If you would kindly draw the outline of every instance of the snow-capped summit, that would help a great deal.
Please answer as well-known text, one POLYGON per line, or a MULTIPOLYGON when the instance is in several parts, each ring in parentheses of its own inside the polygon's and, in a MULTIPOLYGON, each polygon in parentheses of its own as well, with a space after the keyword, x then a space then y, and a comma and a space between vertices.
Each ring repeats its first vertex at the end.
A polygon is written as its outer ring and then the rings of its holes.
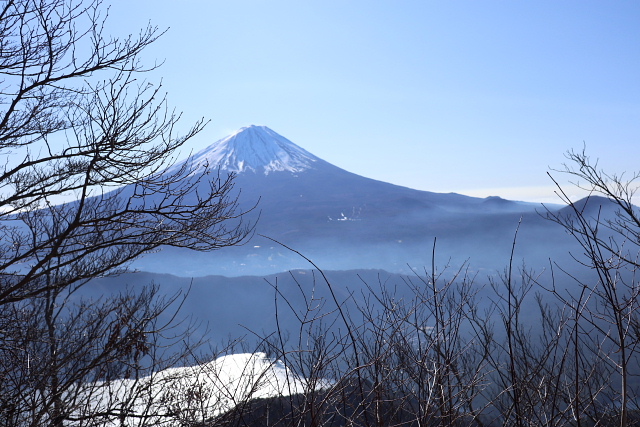
POLYGON ((190 160, 192 168, 207 165, 211 168, 237 173, 249 171, 267 174, 278 171, 300 172, 313 167, 314 163, 320 159, 295 144, 267 127, 252 125, 240 129, 235 133, 220 140, 194 155, 190 160))

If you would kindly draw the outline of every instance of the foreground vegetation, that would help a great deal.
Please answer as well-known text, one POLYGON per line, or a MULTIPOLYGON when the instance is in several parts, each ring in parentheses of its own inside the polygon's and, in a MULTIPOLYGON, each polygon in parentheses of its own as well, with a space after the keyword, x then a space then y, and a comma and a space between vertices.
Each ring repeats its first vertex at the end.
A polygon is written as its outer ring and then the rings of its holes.
POLYGON ((332 299, 315 299, 312 288, 299 287, 306 297, 306 306, 287 306, 287 295, 279 295, 276 320, 283 309, 295 311, 300 327, 259 337, 255 350, 268 355, 239 368, 240 376, 231 381, 221 363, 205 363, 218 356, 247 349, 235 342, 216 352, 192 343, 189 326, 176 322, 182 295, 162 296, 154 285, 92 300, 79 299, 77 291, 91 279, 124 271, 130 260, 165 245, 208 251, 243 242, 252 229, 243 225, 231 192, 233 179, 214 178, 205 170, 195 175, 187 167, 162 175, 177 149, 203 127, 201 122, 178 138, 173 131, 179 117, 168 112, 158 89, 137 80, 144 71, 138 56, 160 34, 153 27, 123 41, 104 37, 104 11, 99 0, 9 0, 0 5, 1 72, 0 151, 4 157, 0 186, 0 424, 8 426, 186 425, 375 426, 407 425, 424 426, 625 426, 638 424, 640 322, 638 317, 640 286, 636 276, 640 241, 640 215, 633 203, 634 179, 606 175, 582 152, 569 152, 566 173, 575 175, 595 197, 592 203, 575 204, 558 188, 567 209, 545 213, 582 246, 575 265, 549 265, 549 280, 520 266, 513 256, 502 274, 490 279, 472 276, 465 267, 437 269, 434 254, 431 267, 401 283, 371 283, 365 301, 350 311, 336 295, 336 286, 318 268, 315 285, 329 288, 332 299), (537 323, 523 322, 523 313, 536 304, 537 323), (269 395, 262 392, 272 381, 279 382, 269 395), (287 369, 271 370, 275 363, 284 363, 287 369), (164 370, 189 364, 191 369, 164 370))
MULTIPOLYGON (((576 205, 566 198, 567 209, 546 214, 579 242, 583 253, 575 253, 575 265, 556 265, 551 261, 549 279, 514 264, 513 255, 502 275, 484 282, 484 278, 470 277, 464 267, 447 276, 432 263, 431 270, 400 283, 379 283, 370 285, 370 299, 355 312, 345 312, 343 301, 328 301, 333 311, 322 310, 320 302, 309 298, 306 310, 298 311, 301 328, 292 335, 279 331, 265 339, 264 347, 308 380, 309 386, 305 394, 263 402, 253 402, 250 409, 228 413, 226 419, 212 420, 212 426, 231 419, 230 425, 265 425, 268 416, 270 425, 352 425, 375 426, 404 425, 427 426, 640 426, 640 357, 640 285, 636 276, 640 239, 640 212, 632 203, 633 183, 600 171, 584 153, 568 153, 570 165, 564 172, 576 175, 597 198, 576 205), (333 385, 319 393, 315 384, 321 378, 332 378, 333 385), (538 313, 533 323, 523 312, 532 310, 534 304, 538 313), (604 210, 616 211, 614 216, 604 216, 604 210), (409 293, 399 291, 400 285, 409 288, 409 293)), ((335 286, 320 273, 318 286, 335 286)))

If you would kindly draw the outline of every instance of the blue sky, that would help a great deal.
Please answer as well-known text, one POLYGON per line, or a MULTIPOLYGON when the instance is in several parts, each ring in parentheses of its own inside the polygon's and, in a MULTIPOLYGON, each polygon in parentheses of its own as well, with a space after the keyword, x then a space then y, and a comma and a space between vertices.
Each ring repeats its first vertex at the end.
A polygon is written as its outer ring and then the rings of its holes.
POLYGON ((184 113, 185 125, 202 116, 211 120, 205 131, 190 142, 188 149, 198 150, 248 124, 265 125, 330 163, 364 176, 424 190, 537 201, 555 201, 547 170, 561 167, 566 150, 583 148, 609 172, 640 171, 640 1, 407 1, 345 0, 301 1, 136 0, 116 1, 111 7, 109 32, 120 35, 136 32, 148 22, 170 30, 142 56, 145 62, 166 61, 149 79, 162 80, 171 104, 184 113))

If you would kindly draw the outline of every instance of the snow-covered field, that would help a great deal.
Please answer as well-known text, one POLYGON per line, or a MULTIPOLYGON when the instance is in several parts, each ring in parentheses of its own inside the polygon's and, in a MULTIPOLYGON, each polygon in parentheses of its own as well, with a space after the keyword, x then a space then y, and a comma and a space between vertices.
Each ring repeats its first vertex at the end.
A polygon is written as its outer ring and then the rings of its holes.
MULTIPOLYGON (((222 356, 206 364, 189 367, 167 369, 137 380, 129 379, 96 384, 88 387, 89 399, 92 403, 90 412, 94 414, 105 414, 99 424, 104 426, 175 425, 190 423, 205 422, 243 402, 253 399, 291 395, 304 392, 307 386, 305 379, 298 377, 281 362, 270 359, 263 353, 246 353, 222 356)), ((328 386, 329 382, 324 381, 323 386, 328 386)))

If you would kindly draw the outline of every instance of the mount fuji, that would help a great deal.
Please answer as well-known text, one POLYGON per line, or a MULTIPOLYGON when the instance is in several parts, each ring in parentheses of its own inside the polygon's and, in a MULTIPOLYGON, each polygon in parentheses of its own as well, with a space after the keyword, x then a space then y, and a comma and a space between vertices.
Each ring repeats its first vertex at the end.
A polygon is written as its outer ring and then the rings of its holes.
MULTIPOLYGON (((234 173, 240 208, 246 210, 257 207, 246 216, 248 220, 257 221, 255 237, 248 244, 211 253, 197 253, 170 248, 145 257, 134 264, 134 268, 153 272, 192 276, 219 274, 231 276, 267 274, 297 268, 309 268, 308 262, 289 247, 312 259, 319 267, 329 269, 379 268, 395 272, 406 272, 407 264, 418 267, 429 264, 434 243, 437 237, 437 251, 445 262, 461 263, 468 259, 482 268, 501 268, 509 255, 514 234, 520 222, 519 240, 534 256, 542 253, 538 238, 544 237, 546 247, 562 238, 555 225, 543 219, 535 212, 542 207, 534 204, 504 200, 498 197, 478 198, 452 193, 436 193, 408 188, 356 175, 324 161, 265 126, 252 125, 218 141, 184 161, 176 164, 172 168, 187 166, 195 171, 207 167, 222 174, 234 173)), ((539 259, 548 260, 548 251, 539 259)))
MULTIPOLYGON (((242 128, 235 133, 216 142, 207 148, 197 153, 188 161, 194 169, 207 165, 212 168, 230 172, 240 173, 251 171, 255 173, 263 172, 266 176, 271 172, 289 172, 294 173, 313 168, 315 162, 322 163, 323 161, 265 126, 252 126, 242 128)), ((180 166, 186 162, 182 162, 175 166, 180 166)))

